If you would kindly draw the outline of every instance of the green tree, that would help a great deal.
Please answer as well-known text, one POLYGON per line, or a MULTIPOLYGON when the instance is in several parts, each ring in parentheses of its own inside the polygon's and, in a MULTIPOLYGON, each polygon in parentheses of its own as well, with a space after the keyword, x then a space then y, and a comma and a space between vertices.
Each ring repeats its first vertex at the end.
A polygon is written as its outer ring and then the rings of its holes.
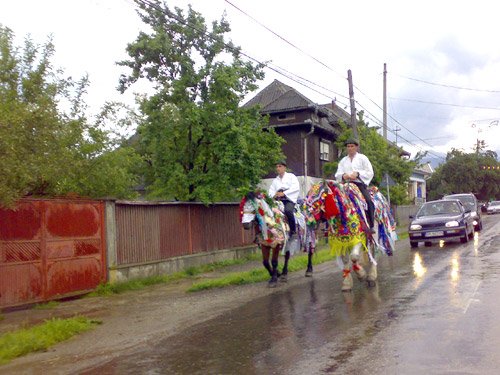
POLYGON ((262 66, 243 61, 239 49, 223 39, 230 28, 223 16, 219 22, 214 21, 210 30, 205 24, 204 18, 190 6, 186 14, 178 7, 173 13, 166 4, 159 1, 151 1, 151 6, 144 5, 141 1, 136 1, 140 9, 138 13, 144 23, 150 25, 150 33, 140 32, 136 40, 128 45, 127 51, 132 60, 118 62, 122 66, 129 67, 132 72, 128 75, 123 75, 120 81, 120 91, 124 91, 143 76, 153 83, 155 91, 153 95, 143 98, 140 103, 145 119, 138 131, 139 141, 147 159, 144 175, 150 197, 188 201, 200 200, 206 203, 233 198, 237 189, 255 186, 280 156, 282 139, 271 129, 264 130, 267 120, 258 113, 258 108, 240 108, 239 104, 246 94, 256 89, 256 81, 263 78, 262 66))
POLYGON ((116 197, 131 197, 135 176, 130 172, 132 166, 139 160, 131 148, 117 149, 117 140, 112 140, 109 131, 103 130, 99 123, 94 125, 89 124, 84 114, 86 107, 82 98, 88 83, 87 76, 76 82, 68 78, 61 78, 62 71, 54 69, 50 61, 55 51, 50 37, 43 46, 36 45, 28 36, 22 49, 13 45, 14 34, 11 30, 0 25, 0 163, 2 170, 0 177, 0 206, 10 207, 15 200, 25 195, 45 195, 66 194, 72 192, 83 195, 94 197, 109 195, 116 197))
MULTIPOLYGON (((363 112, 358 113, 358 132, 360 140, 360 152, 364 154, 369 158, 374 170, 374 175, 371 185, 380 186, 385 173, 388 173, 398 186, 390 187, 390 194, 391 204, 400 205, 409 203, 407 194, 409 179, 413 170, 418 164, 423 155, 419 154, 412 160, 407 160, 401 157, 401 149, 388 142, 377 132, 377 128, 368 126, 363 119, 363 112)), ((343 151, 341 156, 336 162, 326 164, 323 172, 326 178, 332 178, 336 171, 338 163, 343 156, 347 155, 346 149, 344 144, 346 140, 353 137, 353 130, 341 121, 340 124, 342 131, 335 143, 339 150, 343 151)), ((386 189, 380 189, 383 194, 387 195, 386 189)))
POLYGON ((473 192, 479 200, 500 199, 500 170, 495 168, 500 165, 497 160, 497 154, 493 151, 478 149, 473 153, 466 153, 461 150, 456 149, 452 149, 447 155, 445 163, 439 166, 428 182, 428 200, 440 199, 444 194, 466 193, 473 192))

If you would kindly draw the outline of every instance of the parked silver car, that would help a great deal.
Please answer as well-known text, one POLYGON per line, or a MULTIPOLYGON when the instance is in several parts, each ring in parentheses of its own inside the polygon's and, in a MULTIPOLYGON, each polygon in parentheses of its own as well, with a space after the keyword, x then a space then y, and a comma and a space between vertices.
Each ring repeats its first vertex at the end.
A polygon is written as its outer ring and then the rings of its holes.
POLYGON ((493 214, 500 213, 500 201, 492 201, 491 203, 490 201, 487 207, 487 213, 489 214, 493 214))

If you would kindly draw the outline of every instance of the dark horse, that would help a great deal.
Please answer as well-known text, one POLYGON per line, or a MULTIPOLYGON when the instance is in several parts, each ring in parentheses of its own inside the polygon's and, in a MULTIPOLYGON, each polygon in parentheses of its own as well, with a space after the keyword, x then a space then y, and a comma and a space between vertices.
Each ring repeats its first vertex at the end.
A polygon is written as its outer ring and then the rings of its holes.
POLYGON ((295 214, 296 222, 298 230, 298 238, 289 241, 288 225, 286 217, 283 212, 283 204, 280 202, 269 197, 263 192, 251 192, 244 197, 240 204, 240 221, 245 229, 255 228, 256 237, 255 241, 261 248, 263 259, 263 265, 268 271, 271 277, 268 287, 276 287, 278 278, 282 281, 286 283, 288 271, 288 263, 290 256, 301 251, 308 251, 308 265, 305 277, 311 277, 313 272, 312 263, 312 258, 316 245, 316 231, 307 228, 305 224, 305 217, 302 212, 299 204, 296 205, 295 214), (278 260, 280 251, 284 254, 285 260, 282 272, 278 271, 278 260), (271 264, 269 261, 271 256, 271 264))

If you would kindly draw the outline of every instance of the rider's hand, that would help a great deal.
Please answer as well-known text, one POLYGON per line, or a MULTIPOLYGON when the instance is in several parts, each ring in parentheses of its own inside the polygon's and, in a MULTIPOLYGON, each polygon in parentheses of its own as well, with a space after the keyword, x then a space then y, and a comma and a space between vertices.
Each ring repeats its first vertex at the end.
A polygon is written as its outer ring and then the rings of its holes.
POLYGON ((354 174, 344 174, 344 180, 348 180, 347 181, 351 180, 355 180, 359 175, 359 173, 357 172, 352 173, 354 174))

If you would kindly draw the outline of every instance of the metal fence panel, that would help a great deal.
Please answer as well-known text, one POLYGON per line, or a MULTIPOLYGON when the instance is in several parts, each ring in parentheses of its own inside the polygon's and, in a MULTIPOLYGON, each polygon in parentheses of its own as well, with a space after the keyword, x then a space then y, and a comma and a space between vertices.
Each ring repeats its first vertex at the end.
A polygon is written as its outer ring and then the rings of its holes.
POLYGON ((82 200, 56 200, 26 199, 20 201, 14 210, 0 210, 0 307, 47 301, 53 299, 82 293, 93 289, 106 279, 104 236, 104 221, 103 202, 82 200))
POLYGON ((117 256, 117 265, 122 265, 163 260, 174 257, 232 248, 251 244, 253 240, 252 232, 244 231, 239 221, 239 203, 226 203, 207 206, 196 203, 175 202, 167 203, 117 201, 115 211, 116 218, 117 256))

